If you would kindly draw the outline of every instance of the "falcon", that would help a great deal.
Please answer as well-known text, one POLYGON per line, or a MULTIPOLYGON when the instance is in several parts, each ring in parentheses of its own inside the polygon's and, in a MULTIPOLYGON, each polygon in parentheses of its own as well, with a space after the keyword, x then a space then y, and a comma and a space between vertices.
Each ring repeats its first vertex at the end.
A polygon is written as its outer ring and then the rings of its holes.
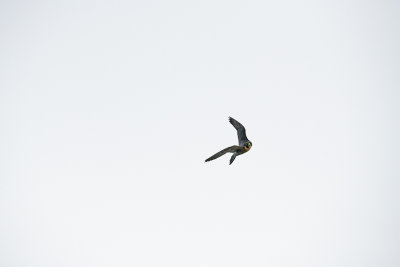
POLYGON ((237 131, 239 145, 236 145, 228 147, 222 150, 210 157, 205 160, 205 162, 207 162, 218 158, 227 153, 233 153, 233 154, 230 159, 230 165, 232 164, 236 157, 237 156, 243 154, 247 152, 251 149, 252 145, 252 142, 248 140, 247 136, 246 135, 246 131, 243 125, 233 118, 229 116, 229 121, 234 127, 237 131))

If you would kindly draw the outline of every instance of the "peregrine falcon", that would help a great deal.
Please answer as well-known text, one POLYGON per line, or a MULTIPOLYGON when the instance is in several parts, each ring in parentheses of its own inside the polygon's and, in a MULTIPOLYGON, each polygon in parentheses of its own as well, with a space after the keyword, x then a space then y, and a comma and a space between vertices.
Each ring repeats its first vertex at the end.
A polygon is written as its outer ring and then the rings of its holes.
POLYGON ((233 154, 230 159, 230 165, 235 160, 236 156, 243 154, 250 150, 252 146, 252 142, 251 142, 247 139, 246 132, 244 126, 233 118, 229 116, 229 122, 234 126, 237 131, 238 138, 239 142, 239 146, 235 145, 224 149, 205 160, 205 162, 207 162, 215 159, 227 153, 233 153, 233 154))

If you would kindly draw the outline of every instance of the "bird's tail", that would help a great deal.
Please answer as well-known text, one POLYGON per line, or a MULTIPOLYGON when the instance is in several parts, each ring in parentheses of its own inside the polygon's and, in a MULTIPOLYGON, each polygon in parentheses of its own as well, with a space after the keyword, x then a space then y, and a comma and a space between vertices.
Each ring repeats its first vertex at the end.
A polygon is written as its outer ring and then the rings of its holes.
POLYGON ((235 159, 237 155, 237 153, 233 153, 233 155, 231 157, 229 165, 231 165, 235 159))

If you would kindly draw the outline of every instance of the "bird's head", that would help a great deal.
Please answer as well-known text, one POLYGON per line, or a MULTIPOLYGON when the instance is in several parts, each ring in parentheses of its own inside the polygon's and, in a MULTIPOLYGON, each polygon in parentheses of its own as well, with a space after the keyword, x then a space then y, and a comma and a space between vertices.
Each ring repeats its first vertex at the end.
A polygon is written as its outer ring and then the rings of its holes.
POLYGON ((251 142, 247 142, 245 145, 245 150, 247 151, 251 149, 252 145, 252 143, 251 142))

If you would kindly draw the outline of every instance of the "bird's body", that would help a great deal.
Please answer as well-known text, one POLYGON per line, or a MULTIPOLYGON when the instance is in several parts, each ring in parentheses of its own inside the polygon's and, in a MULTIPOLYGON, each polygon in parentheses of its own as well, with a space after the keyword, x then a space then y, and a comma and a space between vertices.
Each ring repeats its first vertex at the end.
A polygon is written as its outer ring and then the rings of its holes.
POLYGON ((247 138, 245 129, 241 123, 230 117, 229 118, 230 123, 234 126, 237 131, 239 144, 238 146, 236 145, 229 147, 226 148, 222 150, 205 160, 207 162, 215 159, 227 153, 233 153, 230 160, 230 165, 235 160, 236 156, 243 154, 247 152, 251 149, 252 145, 252 144, 247 138))

